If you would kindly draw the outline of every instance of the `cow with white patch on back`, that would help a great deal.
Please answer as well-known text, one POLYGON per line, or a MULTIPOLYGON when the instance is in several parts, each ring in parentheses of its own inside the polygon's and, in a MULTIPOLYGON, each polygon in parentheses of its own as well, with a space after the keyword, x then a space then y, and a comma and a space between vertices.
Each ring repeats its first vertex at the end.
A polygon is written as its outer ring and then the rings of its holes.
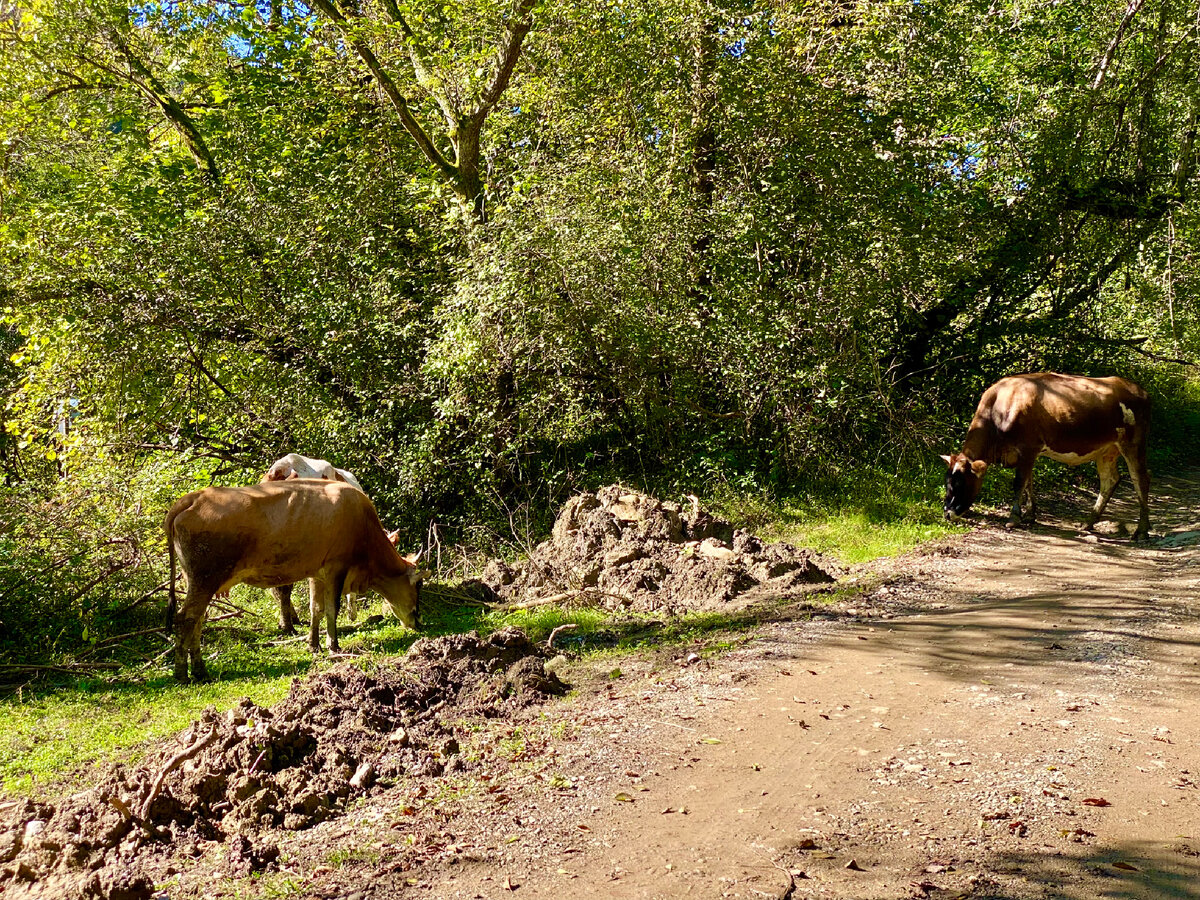
POLYGON ((1117 465, 1118 456, 1125 458, 1139 502, 1139 518, 1134 540, 1146 539, 1149 532, 1148 496, 1149 476, 1146 464, 1146 442, 1150 421, 1151 404, 1147 393, 1136 383, 1119 377, 1098 378, 1050 373, 1013 375, 998 381, 984 392, 973 418, 961 452, 941 457, 948 465, 944 509, 947 520, 962 516, 978 496, 986 469, 995 463, 1015 469, 1014 494, 1009 526, 1022 522, 1024 499, 1028 499, 1028 520, 1033 521, 1037 515, 1032 486, 1033 465, 1040 455, 1072 465, 1095 461, 1100 477, 1100 491, 1085 527, 1090 530, 1102 515, 1120 477, 1117 465))
POLYGON ((208 674, 200 652, 200 637, 208 606, 214 595, 240 583, 266 588, 310 579, 310 648, 318 651, 320 621, 325 618, 330 652, 338 650, 336 619, 340 598, 345 591, 364 593, 372 588, 383 595, 386 608, 410 628, 418 628, 419 587, 424 574, 410 558, 402 557, 389 540, 371 501, 362 491, 341 482, 302 479, 240 487, 211 487, 185 495, 174 504, 165 519, 170 563, 170 602, 167 613, 175 633, 174 672, 178 681, 193 680, 207 680, 208 674), (188 582, 183 606, 177 606, 175 582, 176 558, 188 582))
POLYGON ((272 464, 262 478, 263 482, 287 480, 301 478, 307 478, 346 482, 362 491, 362 486, 353 474, 346 470, 337 468, 325 460, 312 458, 296 453, 289 453, 272 464))

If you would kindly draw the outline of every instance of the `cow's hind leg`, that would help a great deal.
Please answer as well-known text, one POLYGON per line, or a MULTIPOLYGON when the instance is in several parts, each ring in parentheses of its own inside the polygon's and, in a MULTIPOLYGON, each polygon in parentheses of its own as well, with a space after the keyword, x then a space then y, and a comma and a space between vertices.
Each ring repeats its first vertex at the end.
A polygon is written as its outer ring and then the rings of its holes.
POLYGON ((173 625, 176 637, 174 652, 174 675, 177 681, 187 684, 190 664, 192 681, 201 682, 209 680, 209 675, 200 652, 200 638, 208 606, 215 592, 213 588, 189 584, 187 595, 181 609, 177 611, 173 625))
POLYGON ((1119 482, 1120 474, 1117 465, 1119 453, 1115 446, 1096 459, 1096 464, 1100 479, 1100 491, 1095 502, 1092 512, 1085 526, 1086 530, 1092 530, 1103 514, 1112 494, 1119 482))
POLYGON ((1134 540, 1145 540, 1149 535, 1148 495, 1150 478, 1146 462, 1144 437, 1143 442, 1129 446, 1121 445, 1120 452, 1126 461, 1135 489, 1139 505, 1139 517, 1138 524, 1133 537, 1134 540))

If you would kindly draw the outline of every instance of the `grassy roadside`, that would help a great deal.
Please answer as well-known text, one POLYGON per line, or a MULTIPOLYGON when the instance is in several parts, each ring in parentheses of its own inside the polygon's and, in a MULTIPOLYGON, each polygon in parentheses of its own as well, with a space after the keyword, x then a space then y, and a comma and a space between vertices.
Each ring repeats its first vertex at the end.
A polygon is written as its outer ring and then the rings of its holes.
MULTIPOLYGON (((146 743, 186 728, 206 707, 228 708, 244 696, 265 707, 285 696, 293 678, 341 662, 308 652, 306 634, 283 640, 275 631, 273 606, 267 593, 242 586, 235 589, 231 602, 237 613, 206 626, 205 644, 214 681, 208 685, 180 686, 172 681, 166 656, 151 666, 130 667, 112 674, 9 689, 0 694, 0 790, 14 795, 76 790, 92 765, 114 759, 135 760, 146 743)), ((810 500, 768 501, 762 498, 716 498, 711 507, 772 541, 782 539, 826 553, 848 564, 900 553, 949 531, 927 497, 897 495, 888 499, 842 497, 837 510, 810 500)), ((597 609, 545 607, 503 612, 459 605, 436 595, 436 585, 423 609, 424 635, 439 635, 477 629, 486 633, 508 625, 520 626, 536 640, 544 640, 561 624, 577 626, 558 642, 582 653, 623 653, 648 645, 694 642, 752 628, 757 618, 700 612, 664 622, 638 616, 613 616, 597 609)), ((364 664, 405 652, 417 636, 392 620, 368 623, 362 618, 354 625, 342 625, 342 651, 364 664)), ((366 612, 380 611, 375 599, 366 612)))

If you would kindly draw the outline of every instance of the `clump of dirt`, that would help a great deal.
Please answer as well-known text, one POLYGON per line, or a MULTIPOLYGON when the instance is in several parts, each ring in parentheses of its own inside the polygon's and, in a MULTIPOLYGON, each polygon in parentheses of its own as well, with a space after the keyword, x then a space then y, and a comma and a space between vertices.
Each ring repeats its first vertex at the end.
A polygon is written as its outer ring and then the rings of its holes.
POLYGON ((810 551, 782 542, 769 544, 702 509, 694 499, 689 509, 611 484, 595 493, 576 494, 560 510, 550 538, 537 546, 527 560, 513 567, 497 559, 488 564, 480 578, 463 586, 489 601, 547 602, 581 596, 608 608, 672 613, 720 607, 737 598, 749 601, 762 595, 787 596, 800 586, 834 582, 836 568, 810 551))
POLYGON ((432 777, 469 768, 447 722, 473 716, 492 717, 564 692, 566 686, 543 667, 544 653, 519 629, 504 629, 484 638, 472 633, 417 641, 405 658, 367 673, 348 663, 293 684, 287 697, 270 710, 245 700, 223 715, 210 707, 176 745, 162 745, 137 767, 113 767, 90 789, 53 805, 29 800, 0 807, 0 893, 128 900, 144 900, 152 895, 154 881, 175 870, 170 858, 198 854, 204 841, 224 842, 230 871, 248 875, 273 868, 279 855, 273 830, 299 831, 342 813, 351 799, 386 789, 403 777, 432 777))

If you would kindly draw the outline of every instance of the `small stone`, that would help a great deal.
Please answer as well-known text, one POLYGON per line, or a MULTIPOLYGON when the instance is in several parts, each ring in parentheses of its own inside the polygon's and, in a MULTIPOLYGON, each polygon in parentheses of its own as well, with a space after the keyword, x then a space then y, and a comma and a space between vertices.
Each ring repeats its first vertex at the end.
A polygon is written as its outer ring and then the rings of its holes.
POLYGON ((361 789, 369 785, 373 778, 375 770, 371 762, 367 761, 360 764, 350 780, 350 785, 356 789, 361 789))

